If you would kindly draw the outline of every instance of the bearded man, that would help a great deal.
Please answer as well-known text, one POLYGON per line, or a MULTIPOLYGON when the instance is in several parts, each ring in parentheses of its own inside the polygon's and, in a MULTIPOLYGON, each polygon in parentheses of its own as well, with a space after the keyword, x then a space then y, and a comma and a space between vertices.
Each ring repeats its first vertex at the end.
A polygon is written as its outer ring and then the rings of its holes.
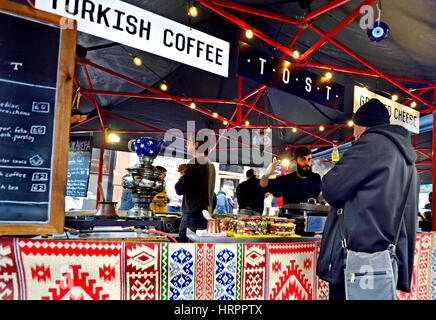
MULTIPOLYGON (((271 193, 275 196, 283 196, 283 205, 295 203, 307 202, 308 198, 313 198, 317 200, 320 195, 321 189, 321 178, 319 174, 312 172, 312 155, 311 150, 306 147, 300 147, 295 150, 294 159, 294 163, 296 167, 296 171, 273 179, 268 178, 279 168, 280 164, 276 159, 268 166, 265 173, 262 177, 259 184, 260 188, 265 191, 271 193)), ((279 213, 279 216, 286 217, 293 217, 294 213, 283 208, 279 213)))

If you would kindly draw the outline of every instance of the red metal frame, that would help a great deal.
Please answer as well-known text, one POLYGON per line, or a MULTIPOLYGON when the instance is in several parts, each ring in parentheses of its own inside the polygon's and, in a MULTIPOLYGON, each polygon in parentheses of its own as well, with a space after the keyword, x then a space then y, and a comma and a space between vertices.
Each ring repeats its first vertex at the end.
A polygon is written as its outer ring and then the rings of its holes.
MULTIPOLYGON (((338 32, 359 15, 361 6, 370 5, 376 0, 365 0, 330 31, 326 32, 316 26, 312 20, 322 14, 349 2, 349 0, 334 0, 298 19, 237 3, 226 0, 197 0, 204 6, 243 29, 251 29, 256 37, 284 53, 282 58, 289 57, 302 66, 381 78, 391 83, 410 97, 403 103, 408 103, 413 99, 428 107, 419 112, 426 113, 435 111, 436 85, 434 81, 397 75, 387 74, 334 38, 338 32), (223 8, 230 9, 300 26, 287 47, 274 40, 266 34, 225 10, 223 8), (361 69, 321 63, 307 59, 326 42, 330 42, 354 58, 368 69, 361 69), (321 36, 312 46, 297 58, 292 57, 293 47, 299 36, 305 29, 309 29, 321 36), (423 84, 428 86, 412 91, 398 81, 423 84), (421 95, 433 89, 433 102, 426 101, 421 95)), ((324 125, 325 128, 332 128, 326 133, 321 135, 309 130, 317 127, 320 125, 298 125, 260 109, 256 105, 267 86, 261 85, 243 96, 243 78, 238 76, 238 96, 235 100, 191 97, 177 97, 151 87, 80 57, 76 57, 77 62, 81 64, 88 82, 88 89, 80 87, 80 91, 83 97, 96 107, 98 115, 78 124, 71 126, 73 132, 104 132, 106 116, 111 116, 143 126, 147 130, 127 130, 117 129, 116 132, 163 133, 161 129, 153 127, 141 122, 103 110, 99 106, 95 95, 103 94, 152 99, 160 99, 172 101, 185 107, 189 107, 190 102, 203 103, 218 103, 235 107, 230 119, 219 115, 216 119, 220 121, 227 121, 226 130, 237 127, 258 128, 295 128, 318 139, 309 147, 325 147, 335 145, 340 145, 352 139, 352 135, 337 143, 327 137, 347 124, 331 125, 324 125), (93 67, 145 89, 151 93, 137 93, 94 90, 87 70, 87 66, 93 67), (281 123, 273 125, 257 124, 244 125, 247 116, 254 111, 281 123), (82 124, 99 118, 101 130, 82 130, 76 128, 82 124), (251 102, 246 101, 254 96, 251 102), (243 115, 243 108, 247 109, 243 115)), ((426 155, 426 159, 416 164, 429 164, 431 159, 433 164, 436 159, 425 153, 423 148, 416 149, 417 152, 426 155)), ((289 145, 285 146, 273 146, 274 149, 284 149, 283 155, 299 145, 289 145)), ((212 118, 213 113, 197 105, 194 111, 200 112, 212 118)), ((252 148, 252 145, 243 144, 237 149, 252 148)), ((433 136, 433 151, 436 146, 436 140, 433 136)), ((433 173, 433 184, 436 185, 436 177, 433 173)), ((436 223, 433 219, 433 229, 436 229, 436 223)), ((74 79, 77 87, 79 87, 78 80, 74 79)), ((216 145, 223 135, 219 135, 216 145)), ((421 173, 431 169, 421 169, 421 173)), ((101 143, 104 151, 104 138, 101 143)), ((436 168, 436 164, 432 167, 436 168)))

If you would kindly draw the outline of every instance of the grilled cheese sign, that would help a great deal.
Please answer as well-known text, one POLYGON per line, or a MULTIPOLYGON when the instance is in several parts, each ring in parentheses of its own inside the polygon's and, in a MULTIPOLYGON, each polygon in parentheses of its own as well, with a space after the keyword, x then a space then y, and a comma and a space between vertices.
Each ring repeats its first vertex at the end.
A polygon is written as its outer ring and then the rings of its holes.
POLYGON ((225 41, 153 13, 121 1, 105 0, 36 0, 35 7, 39 9, 69 18, 77 20, 78 30, 87 33, 104 38, 192 66, 226 77, 228 76, 229 56, 230 44, 225 41))
POLYGON ((390 99, 372 92, 362 87, 358 86, 354 86, 354 100, 353 111, 354 113, 365 103, 371 99, 375 98, 379 100, 385 105, 389 112, 390 118, 390 123, 393 124, 402 126, 411 132, 419 135, 420 115, 419 111, 413 109, 402 104, 396 102, 390 99))

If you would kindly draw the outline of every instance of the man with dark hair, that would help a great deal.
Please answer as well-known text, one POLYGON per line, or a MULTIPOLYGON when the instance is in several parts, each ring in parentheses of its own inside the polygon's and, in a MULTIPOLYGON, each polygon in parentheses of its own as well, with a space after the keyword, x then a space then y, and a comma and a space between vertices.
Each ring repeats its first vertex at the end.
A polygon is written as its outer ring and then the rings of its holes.
POLYGON ((214 166, 207 157, 207 151, 200 153, 198 150, 201 142, 195 140, 195 137, 190 137, 187 142, 187 149, 188 153, 194 156, 187 164, 183 164, 178 167, 181 177, 175 185, 175 190, 178 195, 183 195, 181 211, 183 213, 179 228, 179 241, 183 242, 187 242, 186 231, 188 227, 205 229, 207 226, 207 221, 203 216, 202 211, 206 210, 211 214, 213 211, 215 196, 214 192, 215 182, 215 170, 214 166))
MULTIPOLYGON (((268 179, 280 167, 280 162, 275 159, 273 161, 267 168, 265 173, 262 177, 259 184, 262 190, 272 193, 275 196, 282 196, 284 205, 292 203, 296 203, 307 202, 309 198, 318 199, 321 189, 321 178, 319 174, 312 172, 312 152, 306 147, 300 147, 295 150, 294 163, 296 167, 296 171, 273 179, 268 179)), ((289 216, 286 210, 281 210, 278 216, 293 217, 294 215, 289 216)))
POLYGON ((348 250, 371 253, 386 250, 390 244, 394 244, 395 237, 400 226, 399 238, 395 251, 398 262, 398 274, 397 289, 409 293, 412 278, 417 222, 419 179, 414 163, 416 158, 409 132, 401 126, 391 125, 388 109, 377 99, 371 99, 360 107, 353 116, 355 141, 333 168, 322 177, 322 191, 323 195, 332 208, 328 215, 324 229, 317 267, 317 276, 329 283, 330 300, 345 300, 344 269, 344 253, 341 243, 341 226, 338 212, 343 214, 343 228, 348 250), (400 207, 403 199, 407 199, 403 218, 400 207), (409 174, 412 174, 408 194, 406 188, 409 174))
POLYGON ((259 181, 257 173, 254 169, 250 169, 246 171, 246 176, 247 180, 239 184, 236 189, 236 197, 238 202, 239 208, 239 213, 249 215, 260 215, 263 213, 264 201, 264 196, 266 192, 258 188, 259 181))

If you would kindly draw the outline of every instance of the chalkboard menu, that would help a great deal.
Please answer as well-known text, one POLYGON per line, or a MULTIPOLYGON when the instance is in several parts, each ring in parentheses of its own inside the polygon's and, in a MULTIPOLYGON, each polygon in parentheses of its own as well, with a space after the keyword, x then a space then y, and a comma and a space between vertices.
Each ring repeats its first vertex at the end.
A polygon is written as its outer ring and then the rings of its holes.
POLYGON ((74 58, 76 29, 63 30, 59 25, 61 17, 3 0, 0 6, 0 234, 25 234, 54 233, 63 232, 64 214, 64 204, 68 151, 69 124, 72 90, 72 77, 74 73, 74 58))
POLYGON ((70 145, 68 163, 67 186, 66 195, 74 197, 86 197, 88 188, 89 174, 92 152, 92 136, 87 137, 70 137, 70 145))

